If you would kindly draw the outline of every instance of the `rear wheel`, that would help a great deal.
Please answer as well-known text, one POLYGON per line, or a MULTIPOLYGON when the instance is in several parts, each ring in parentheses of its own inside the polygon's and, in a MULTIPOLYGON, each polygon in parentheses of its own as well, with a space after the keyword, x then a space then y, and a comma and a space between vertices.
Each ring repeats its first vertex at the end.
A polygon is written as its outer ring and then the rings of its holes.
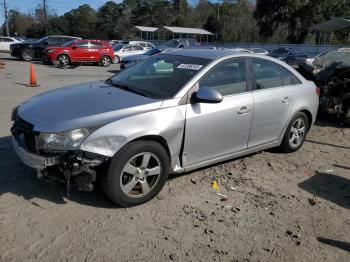
POLYGON ((70 59, 68 55, 62 54, 58 56, 57 59, 58 63, 62 66, 66 66, 70 64, 70 59))
POLYGON ((107 56, 102 56, 100 60, 100 62, 101 66, 106 67, 110 66, 111 62, 111 58, 107 56))
POLYGON ((308 131, 309 125, 307 116, 302 112, 300 112, 292 119, 287 128, 282 142, 280 148, 281 146, 282 151, 287 152, 293 152, 298 150, 303 144, 306 138, 307 133, 308 131))
POLYGON ((345 124, 350 126, 350 106, 347 110, 347 111, 344 116, 344 122, 345 124))
POLYGON ((27 48, 23 50, 22 49, 21 55, 21 59, 25 61, 32 61, 34 57, 34 51, 32 49, 28 48, 27 48))
POLYGON ((135 141, 123 147, 112 159, 110 166, 106 175, 102 177, 102 186, 104 191, 111 201, 121 206, 126 207, 137 205, 149 201, 159 193, 167 180, 169 172, 169 160, 167 152, 159 143, 151 141, 135 141))

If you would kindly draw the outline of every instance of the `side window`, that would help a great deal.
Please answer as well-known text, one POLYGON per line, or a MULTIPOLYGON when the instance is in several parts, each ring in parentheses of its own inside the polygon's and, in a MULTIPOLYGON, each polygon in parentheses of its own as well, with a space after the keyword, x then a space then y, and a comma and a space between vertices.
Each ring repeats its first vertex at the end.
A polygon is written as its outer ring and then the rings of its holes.
POLYGON ((207 87, 215 89, 223 95, 223 96, 228 95, 241 93, 246 91, 247 87, 246 78, 246 66, 245 59, 230 59, 230 60, 222 62, 214 67, 208 72, 204 76, 199 82, 199 88, 207 87))
POLYGON ((75 46, 78 48, 88 48, 89 44, 89 42, 85 41, 84 42, 80 42, 75 46))
POLYGON ((102 44, 95 42, 91 42, 90 44, 90 48, 101 48, 104 46, 102 44))
POLYGON ((43 42, 47 42, 49 45, 53 45, 58 43, 58 38, 54 37, 49 37, 43 42))
POLYGON ((292 73, 287 69, 283 67, 281 67, 281 72, 283 83, 284 86, 291 85, 301 84, 300 80, 292 73))
POLYGON ((149 43, 146 43, 144 44, 148 47, 153 47, 153 45, 149 43))
POLYGON ((253 72, 255 77, 256 87, 255 87, 257 90, 270 88, 279 87, 283 86, 283 84, 280 72, 280 66, 277 64, 266 60, 260 59, 254 59, 253 62, 253 72))
POLYGON ((133 51, 132 50, 132 46, 126 46, 125 48, 124 46, 123 52, 133 51))
MULTIPOLYGON (((14 42, 14 40, 9 38, 3 38, 2 42, 14 42)), ((1 41, 1 40, 0 39, 0 41, 1 41)))
POLYGON ((136 51, 138 51, 143 50, 142 46, 135 45, 134 47, 133 45, 133 50, 136 51))

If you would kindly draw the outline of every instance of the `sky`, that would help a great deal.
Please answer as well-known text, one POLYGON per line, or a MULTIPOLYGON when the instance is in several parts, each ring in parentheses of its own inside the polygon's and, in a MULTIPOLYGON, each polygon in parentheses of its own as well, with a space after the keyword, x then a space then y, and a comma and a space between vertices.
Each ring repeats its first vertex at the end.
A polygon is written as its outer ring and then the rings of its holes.
MULTIPOLYGON (((89 4, 92 8, 96 9, 103 5, 103 4, 109 0, 47 0, 47 2, 49 9, 54 11, 60 15, 66 12, 83 4, 89 4)), ((8 8, 7 10, 14 9, 24 12, 33 11, 39 4, 43 4, 43 0, 6 0, 8 8)), ((4 21, 4 15, 3 0, 1 0, 0 3, 0 25, 2 25, 4 21)), ((115 0, 114 2, 118 3, 123 0, 115 0)))

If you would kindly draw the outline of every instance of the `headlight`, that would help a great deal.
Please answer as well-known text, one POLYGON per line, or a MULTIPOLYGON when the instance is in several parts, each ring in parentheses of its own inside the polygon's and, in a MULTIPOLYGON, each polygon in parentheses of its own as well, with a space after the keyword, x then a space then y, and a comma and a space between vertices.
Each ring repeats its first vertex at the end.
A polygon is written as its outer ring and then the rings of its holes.
POLYGON ((54 133, 41 133, 39 134, 38 143, 38 149, 66 150, 70 150, 78 148, 84 139, 89 135, 89 131, 84 128, 80 128, 82 129, 75 129, 70 131, 54 133))

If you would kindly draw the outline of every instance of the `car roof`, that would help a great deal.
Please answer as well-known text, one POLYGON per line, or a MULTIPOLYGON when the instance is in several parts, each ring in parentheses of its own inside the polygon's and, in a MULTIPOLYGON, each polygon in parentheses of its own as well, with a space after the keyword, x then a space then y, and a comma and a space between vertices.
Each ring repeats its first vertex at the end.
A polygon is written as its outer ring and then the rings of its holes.
POLYGON ((166 50, 162 53, 164 54, 175 55, 192 57, 208 59, 213 60, 227 56, 242 54, 248 54, 248 53, 237 51, 239 50, 219 49, 174 49, 172 50, 166 50))

